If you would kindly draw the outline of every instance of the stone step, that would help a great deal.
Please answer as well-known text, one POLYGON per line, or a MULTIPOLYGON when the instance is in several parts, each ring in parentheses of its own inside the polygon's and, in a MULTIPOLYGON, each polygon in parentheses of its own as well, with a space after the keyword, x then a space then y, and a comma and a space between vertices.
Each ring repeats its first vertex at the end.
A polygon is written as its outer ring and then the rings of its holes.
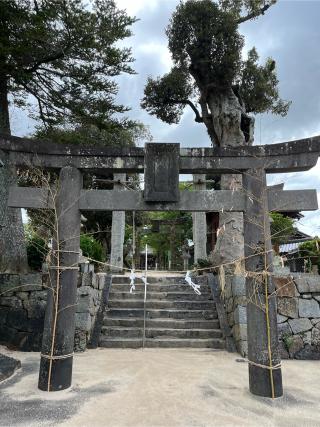
MULTIPOLYGON (((211 310, 187 309, 146 309, 146 318, 154 318, 187 319, 207 319, 205 320, 217 319, 217 313, 213 304, 211 310)), ((107 308, 106 313, 107 317, 116 318, 116 317, 123 318, 140 318, 144 316, 144 312, 143 308, 107 308)))
MULTIPOLYGON (((225 344, 223 339, 215 338, 217 339, 174 339, 163 338, 159 339, 145 339, 145 347, 150 348, 160 347, 165 348, 204 348, 223 349, 225 348, 225 344)), ((111 338, 107 339, 106 337, 101 336, 99 344, 100 347, 111 348, 141 348, 143 345, 143 340, 138 338, 134 339, 127 339, 111 338)))
MULTIPOLYGON (((185 329, 219 329, 219 322, 217 319, 213 320, 204 320, 200 319, 190 320, 180 320, 164 319, 158 318, 150 319, 146 318, 146 328, 162 328, 185 329)), ((143 327, 144 321, 143 317, 137 318, 112 318, 105 316, 103 323, 104 326, 129 327, 134 327, 139 328, 143 327)))
POLYGON ((102 326, 101 330, 101 334, 100 338, 104 340, 103 336, 106 339, 113 338, 117 338, 121 339, 126 338, 143 338, 143 328, 139 327, 140 328, 134 327, 116 327, 102 326))
MULTIPOLYGON (((148 277, 147 296, 146 304, 144 298, 145 287, 141 279, 137 279, 135 291, 130 295, 130 281, 129 276, 113 276, 112 286, 110 290, 108 306, 104 314, 103 324, 100 337, 100 346, 111 348, 141 348, 143 344, 143 328, 145 322, 145 347, 180 348, 186 347, 193 348, 208 348, 223 349, 225 345, 219 323, 215 304, 212 299, 211 291, 206 283, 201 286, 201 295, 197 295, 185 281, 184 276, 156 277, 148 277), (144 312, 146 316, 144 323, 144 312)), ((201 284, 201 277, 197 283, 201 284)))
MULTIPOLYGON (((221 330, 217 329, 192 329, 152 328, 147 327, 145 331, 146 338, 155 338, 153 339, 162 338, 168 338, 193 339, 204 338, 208 339, 217 338, 221 338, 222 336, 221 330)), ((102 334, 107 337, 118 338, 143 338, 143 328, 137 328, 133 327, 129 328, 104 326, 102 329, 102 334)))
MULTIPOLYGON (((147 276, 147 282, 151 284, 158 283, 166 283, 170 284, 175 283, 179 284, 180 283, 185 283, 185 277, 186 276, 183 275, 179 276, 165 276, 157 277, 147 276)), ((123 284, 131 282, 129 276, 125 276, 121 275, 122 276, 113 275, 112 278, 112 284, 123 284)), ((138 277, 136 280, 136 283, 143 283, 141 278, 138 277)), ((142 273, 137 273, 138 275, 142 275, 142 273)))
MULTIPOLYGON (((148 284, 147 287, 147 292, 189 292, 196 293, 192 289, 188 284, 148 284)), ((110 292, 129 292, 130 288, 130 280, 125 284, 112 284, 110 292)), ((209 286, 205 285, 201 285, 200 289, 201 293, 211 293, 209 286)), ((140 284, 136 284, 134 293, 140 292, 144 292, 144 285, 140 284)))
MULTIPOLYGON (((177 300, 200 301, 204 300, 207 301, 212 300, 212 297, 210 293, 201 293, 201 295, 197 295, 194 291, 182 292, 174 292, 170 291, 166 292, 151 292, 147 291, 147 300, 172 300, 177 301, 177 300)), ((127 292, 120 292, 112 290, 109 295, 109 300, 121 300, 144 299, 144 292, 140 292, 134 291, 133 293, 127 292)))
MULTIPOLYGON (((181 300, 177 301, 159 300, 146 300, 146 309, 170 309, 174 308, 179 309, 186 309, 197 310, 195 309, 209 310, 214 308, 213 302, 203 301, 189 301, 181 300)), ((125 308, 129 309, 138 308, 144 308, 144 300, 109 300, 108 307, 111 308, 125 308)))
POLYGON ((163 348, 204 348, 223 349, 225 348, 225 344, 224 340, 219 338, 207 339, 174 339, 161 338, 157 339, 147 339, 145 345, 146 347, 150 348, 154 348, 158 347, 163 348))

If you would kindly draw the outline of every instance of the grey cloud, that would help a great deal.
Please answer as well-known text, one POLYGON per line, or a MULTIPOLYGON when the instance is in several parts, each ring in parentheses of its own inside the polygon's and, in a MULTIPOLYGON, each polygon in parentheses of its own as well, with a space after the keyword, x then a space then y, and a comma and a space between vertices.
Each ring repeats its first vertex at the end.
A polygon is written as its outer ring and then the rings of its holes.
POLYGON ((136 17, 141 21, 138 21, 133 29, 137 43, 144 43, 147 41, 154 41, 159 42, 164 40, 166 44, 165 28, 168 24, 173 11, 174 11, 176 6, 179 2, 175 0, 166 1, 160 0, 155 8, 151 11, 147 9, 146 11, 143 10, 136 14, 136 17))
MULTIPOLYGON (((263 57, 272 56, 277 63, 281 97, 293 101, 287 117, 283 119, 268 115, 262 115, 262 143, 270 143, 280 139, 288 139, 302 137, 320 132, 319 118, 320 108, 319 84, 320 78, 320 58, 319 54, 320 36, 319 27, 320 3, 312 1, 280 1, 270 12, 257 21, 246 25, 243 29, 251 44, 255 44, 263 57), (268 37, 274 39, 274 46, 268 44, 268 37)), ((256 134, 260 134, 259 129, 256 134)))

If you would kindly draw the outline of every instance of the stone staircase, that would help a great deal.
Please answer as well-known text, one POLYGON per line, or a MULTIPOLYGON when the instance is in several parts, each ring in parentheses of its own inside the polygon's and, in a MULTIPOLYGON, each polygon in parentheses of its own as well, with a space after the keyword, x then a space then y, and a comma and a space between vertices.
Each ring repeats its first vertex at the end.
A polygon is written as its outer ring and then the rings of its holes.
MULTIPOLYGON (((208 285, 201 285, 201 295, 196 295, 190 286, 186 284, 183 277, 149 277, 147 289, 145 336, 145 347, 159 347, 174 348, 183 347, 224 349, 225 345, 220 328, 216 309, 208 285)), ((102 328, 99 340, 99 347, 116 348, 139 348, 143 346, 144 306, 144 286, 141 280, 136 280, 136 290, 130 295, 129 278, 124 276, 113 276, 108 302, 108 305, 105 310, 102 328)))

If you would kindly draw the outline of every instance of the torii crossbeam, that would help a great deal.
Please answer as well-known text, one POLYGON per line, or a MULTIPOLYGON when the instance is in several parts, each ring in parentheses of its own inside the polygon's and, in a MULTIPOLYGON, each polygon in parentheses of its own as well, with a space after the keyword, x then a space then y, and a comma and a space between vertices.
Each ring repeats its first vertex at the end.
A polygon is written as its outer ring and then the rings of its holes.
MULTIPOLYGON (((79 250, 80 220, 80 210, 135 210, 215 211, 238 211, 244 213, 245 257, 248 327, 249 387, 253 394, 268 397, 279 397, 283 394, 278 344, 276 298, 272 281, 272 256, 268 211, 285 211, 314 210, 318 208, 316 190, 284 191, 266 187, 266 174, 309 170, 316 165, 320 151, 320 136, 302 140, 272 145, 234 148, 214 148, 180 149, 178 144, 147 144, 145 148, 99 148, 66 146, 38 142, 20 138, 2 136, 0 140, 0 157, 3 150, 3 164, 13 164, 21 168, 37 168, 60 170, 59 193, 53 201, 47 189, 14 187, 10 189, 8 206, 43 209, 56 209, 60 234, 56 245, 62 249, 58 307, 60 314, 53 326, 54 303, 53 293, 49 291, 44 330, 39 379, 39 389, 51 391, 65 389, 71 385, 77 277, 77 272, 74 268, 79 250), (145 191, 130 191, 124 192, 113 190, 82 190, 82 172, 99 173, 145 173, 145 191), (206 174, 243 174, 243 189, 239 191, 178 191, 179 173, 206 174), (252 298, 256 294, 264 309, 258 308, 252 298), (52 355, 52 340, 56 341, 52 355)), ((53 269, 49 272, 54 284, 57 277, 57 271, 53 269)))

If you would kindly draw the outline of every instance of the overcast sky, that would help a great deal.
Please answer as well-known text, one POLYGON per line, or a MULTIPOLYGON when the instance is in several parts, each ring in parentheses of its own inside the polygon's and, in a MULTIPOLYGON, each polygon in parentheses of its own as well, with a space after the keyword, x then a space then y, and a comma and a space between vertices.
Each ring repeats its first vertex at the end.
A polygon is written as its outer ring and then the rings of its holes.
MULTIPOLYGON (((255 144, 266 144, 297 139, 320 134, 320 32, 319 28, 320 12, 320 1, 296 0, 278 0, 277 4, 270 9, 264 16, 255 21, 242 24, 241 29, 246 41, 244 53, 255 45, 262 61, 269 56, 276 60, 280 85, 280 91, 282 98, 292 101, 292 105, 286 118, 269 115, 256 116, 255 144)), ((131 107, 130 117, 141 121, 148 126, 155 142, 178 142, 183 146, 209 146, 210 142, 203 125, 194 122, 192 113, 187 109, 179 125, 168 125, 149 115, 140 108, 140 101, 143 95, 143 89, 148 76, 158 76, 169 71, 171 66, 171 60, 164 31, 179 0, 116 0, 119 7, 140 19, 133 27, 134 36, 127 40, 126 44, 132 47, 135 60, 134 67, 138 75, 120 77, 120 88, 119 99, 125 104, 131 107)), ((274 183, 285 182, 285 189, 316 188, 320 196, 320 162, 317 167, 307 172, 270 176, 269 182, 274 183)), ((20 110, 14 110, 12 124, 15 135, 26 135, 33 131, 33 123, 20 110)), ((308 233, 320 235, 320 211, 306 214, 298 228, 308 233)))

